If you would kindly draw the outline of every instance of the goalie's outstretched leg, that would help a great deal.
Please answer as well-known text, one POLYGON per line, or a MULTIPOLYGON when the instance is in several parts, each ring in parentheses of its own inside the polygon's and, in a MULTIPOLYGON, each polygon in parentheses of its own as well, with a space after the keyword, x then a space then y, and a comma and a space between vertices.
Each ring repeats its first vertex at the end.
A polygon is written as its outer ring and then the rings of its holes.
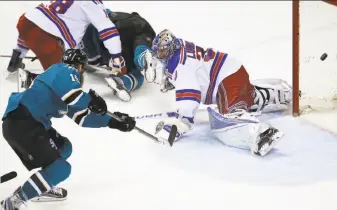
POLYGON ((279 140, 283 137, 283 133, 279 131, 275 128, 268 124, 264 122, 260 122, 257 117, 255 113, 250 113, 242 109, 236 110, 229 114, 222 115, 218 113, 214 110, 208 107, 209 116, 211 124, 211 131, 220 141, 229 146, 237 148, 250 150, 254 155, 264 156, 269 153, 279 140))

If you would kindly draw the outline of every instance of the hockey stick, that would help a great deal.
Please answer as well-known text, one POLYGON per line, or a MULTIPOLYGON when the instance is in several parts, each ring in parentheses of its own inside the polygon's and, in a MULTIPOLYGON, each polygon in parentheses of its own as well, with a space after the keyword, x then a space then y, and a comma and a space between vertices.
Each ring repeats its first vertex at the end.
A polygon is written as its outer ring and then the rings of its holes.
POLYGON ((177 113, 175 112, 164 112, 162 113, 151 114, 145 115, 135 116, 134 118, 138 120, 145 119, 154 119, 168 117, 176 117, 177 115, 177 113))
MULTIPOLYGON (((135 127, 134 129, 141 133, 142 134, 148 137, 157 143, 163 144, 163 142, 158 139, 158 138, 147 132, 141 129, 136 126, 135 127)), ((106 113, 111 117, 121 122, 122 120, 116 115, 109 111, 106 113)))
POLYGON ((8 181, 16 177, 17 176, 17 172, 13 171, 11 172, 10 172, 1 176, 0 179, 0 183, 3 183, 8 181))
MULTIPOLYGON (((138 120, 147 119, 153 119, 171 117, 176 117, 180 115, 177 112, 173 111, 169 112, 166 112, 151 114, 135 116, 133 117, 138 120)), ((199 107, 198 112, 201 111, 207 111, 207 109, 201 108, 200 109, 199 107)), ((206 107, 211 107, 215 109, 217 109, 217 106, 216 105, 210 106, 212 105, 206 107)))
MULTIPOLYGON (((133 128, 145 136, 151 139, 155 142, 160 144, 164 144, 164 142, 160 141, 157 137, 147 132, 142 129, 141 129, 136 126, 133 128)), ((170 132, 169 136, 168 141, 170 144, 172 146, 177 133, 177 126, 175 125, 173 125, 170 132)), ((122 121, 119 117, 112 113, 113 112, 108 111, 107 114, 113 118, 119 121, 122 121)))
MULTIPOLYGON (((31 56, 27 56, 22 59, 31 59, 32 62, 36 60, 37 59, 36 55, 35 57, 31 56)), ((10 58, 13 56, 7 55, 0 55, 0 57, 6 58, 10 58)))
POLYGON ((95 71, 102 72, 100 71, 105 70, 109 72, 110 73, 116 74, 117 73, 121 73, 121 69, 114 68, 106 66, 96 66, 88 64, 86 66, 85 64, 83 68, 89 72, 97 72, 95 71))
MULTIPOLYGON (((101 66, 98 67, 88 64, 84 66, 84 69, 86 69, 90 71, 99 71, 100 69, 104 69, 110 71, 112 71, 112 73, 118 73, 116 72, 120 73, 119 69, 116 69, 111 67, 107 67, 101 66)), ((30 59, 31 61, 32 62, 36 60, 38 58, 35 56, 36 57, 32 56, 27 56, 23 58, 26 59, 30 59)), ((0 57, 8 58, 12 58, 11 57, 10 55, 0 55, 0 57)), ((21 68, 24 69, 24 68, 25 67, 21 68)))

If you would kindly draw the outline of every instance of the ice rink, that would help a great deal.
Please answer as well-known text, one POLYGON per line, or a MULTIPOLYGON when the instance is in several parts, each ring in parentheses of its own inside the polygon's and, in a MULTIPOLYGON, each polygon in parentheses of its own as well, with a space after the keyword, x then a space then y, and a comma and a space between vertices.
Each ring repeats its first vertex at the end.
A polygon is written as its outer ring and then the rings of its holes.
MULTIPOLYGON (((200 110, 197 116, 197 124, 192 132, 172 147, 158 145, 135 131, 124 133, 106 128, 98 129, 82 128, 67 118, 53 120, 54 127, 63 135, 68 137, 73 145, 73 153, 69 160, 72 166, 72 173, 69 179, 59 185, 67 189, 70 197, 65 201, 52 203, 27 203, 30 210, 50 209, 55 210, 93 209, 116 210, 272 210, 335 210, 337 206, 336 198, 337 190, 337 112, 309 114, 296 119, 290 115, 270 116, 269 122, 286 134, 269 156, 262 158, 252 156, 250 152, 228 147, 220 143, 211 135, 206 111, 200 110)), ((292 56, 291 43, 291 2, 125 2, 104 2, 107 7, 114 11, 137 12, 148 20, 157 32, 165 28, 169 29, 179 37, 198 43, 202 46, 215 48, 235 55, 242 60, 253 79, 272 77, 280 78, 291 81, 292 56)), ((106 99, 110 111, 123 111, 135 116, 172 110, 174 106, 174 92, 162 94, 157 85, 147 84, 132 94, 133 98, 130 103, 122 103, 115 97, 100 75, 86 74, 84 90, 94 89, 106 99)), ((0 17, 3 29, 0 41, 0 54, 10 55, 17 38, 16 23, 21 14, 37 5, 38 2, 17 2, 0 2, 0 17)), ((4 198, 25 182, 30 175, 10 148, 1 135, 0 140, 0 175, 12 171, 18 171, 18 177, 8 182, 0 184, 0 199, 4 198)), ((1 75, 0 82, 1 89, 0 106, 1 117, 5 109, 10 93, 17 90, 16 77, 5 80, 8 59, 0 58, 1 75)), ((139 120, 136 125, 150 132, 154 131, 157 120, 139 120)), ((40 69, 39 63, 26 60, 27 69, 40 69)), ((314 51, 309 56, 319 56, 322 49, 314 51)), ((337 52, 330 47, 327 52, 337 52)))

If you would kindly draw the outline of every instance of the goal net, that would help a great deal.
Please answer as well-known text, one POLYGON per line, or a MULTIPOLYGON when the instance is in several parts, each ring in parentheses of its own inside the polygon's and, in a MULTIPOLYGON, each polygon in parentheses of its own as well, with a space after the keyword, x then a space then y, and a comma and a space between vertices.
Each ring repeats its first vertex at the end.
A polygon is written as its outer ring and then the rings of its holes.
POLYGON ((293 115, 296 116, 305 114, 309 112, 322 111, 330 111, 337 108, 337 1, 293 1, 293 79, 293 115))

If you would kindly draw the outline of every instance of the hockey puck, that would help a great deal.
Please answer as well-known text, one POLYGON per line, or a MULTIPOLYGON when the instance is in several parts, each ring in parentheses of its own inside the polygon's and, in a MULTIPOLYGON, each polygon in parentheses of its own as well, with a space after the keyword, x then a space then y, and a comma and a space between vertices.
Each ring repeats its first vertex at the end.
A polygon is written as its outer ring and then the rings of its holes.
POLYGON ((322 60, 320 61, 324 61, 328 56, 327 53, 323 53, 325 54, 322 54, 320 58, 322 60))

